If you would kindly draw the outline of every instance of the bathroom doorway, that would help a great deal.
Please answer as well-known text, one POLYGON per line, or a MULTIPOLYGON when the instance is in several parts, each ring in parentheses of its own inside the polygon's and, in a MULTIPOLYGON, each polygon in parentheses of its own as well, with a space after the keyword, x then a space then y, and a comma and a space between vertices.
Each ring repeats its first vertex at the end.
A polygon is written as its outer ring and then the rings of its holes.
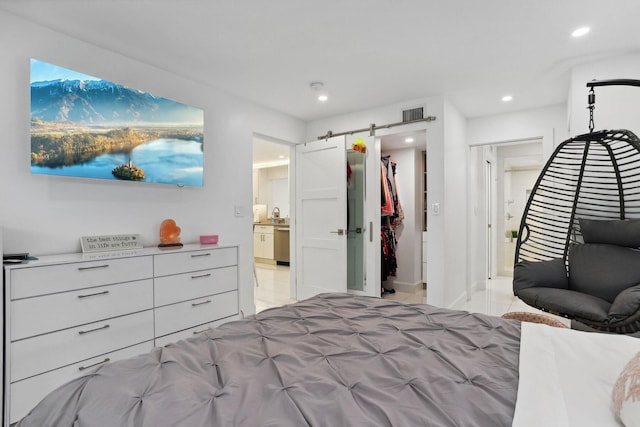
POLYGON ((516 243, 521 219, 531 190, 543 166, 542 139, 532 139, 475 146, 471 148, 471 156, 476 164, 471 169, 471 174, 478 178, 471 183, 471 194, 477 195, 471 201, 473 208, 470 228, 486 249, 476 261, 483 272, 482 280, 497 277, 512 277, 516 243))

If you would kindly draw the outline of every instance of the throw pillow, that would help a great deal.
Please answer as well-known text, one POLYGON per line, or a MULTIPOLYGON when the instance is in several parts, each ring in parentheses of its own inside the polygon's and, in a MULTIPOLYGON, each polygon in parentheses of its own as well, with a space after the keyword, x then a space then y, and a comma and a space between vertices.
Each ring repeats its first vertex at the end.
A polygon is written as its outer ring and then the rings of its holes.
POLYGON ((514 267, 514 272, 513 289, 516 294, 521 290, 533 287, 542 287, 568 289, 567 270, 562 258, 545 261, 520 261, 514 267))
POLYGON ((640 219, 614 220, 591 220, 579 218, 580 230, 585 243, 596 243, 609 244, 628 247, 640 247, 640 219))
POLYGON ((640 353, 638 353, 625 367, 615 383, 612 396, 614 413, 623 424, 627 427, 636 427, 640 426, 640 353))

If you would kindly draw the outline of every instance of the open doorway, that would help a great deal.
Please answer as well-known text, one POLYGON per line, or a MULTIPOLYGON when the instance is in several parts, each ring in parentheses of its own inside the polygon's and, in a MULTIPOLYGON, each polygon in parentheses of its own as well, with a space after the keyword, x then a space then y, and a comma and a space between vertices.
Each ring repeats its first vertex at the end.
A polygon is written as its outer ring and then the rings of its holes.
POLYGON ((292 144, 272 138, 256 134, 253 138, 253 196, 252 200, 254 263, 254 301, 257 313, 271 307, 280 306, 291 302, 291 282, 293 257, 291 255, 290 220, 292 211, 291 194, 290 161, 292 144))
POLYGON ((483 262, 486 267, 485 279, 500 277, 512 277, 517 236, 520 223, 529 195, 543 166, 543 155, 542 142, 539 138, 530 140, 514 141, 472 147, 472 158, 483 165, 473 168, 483 175, 483 179, 478 179, 476 185, 480 185, 474 192, 480 196, 477 200, 483 200, 482 218, 477 219, 477 226, 487 231, 481 237, 486 249, 483 262))
POLYGON ((499 151, 499 156, 502 160, 503 173, 502 192, 502 205, 503 211, 502 224, 503 242, 498 251, 498 258, 501 262, 498 267, 498 275, 512 277, 515 255, 515 244, 517 240, 520 224, 528 198, 542 168, 541 142, 525 145, 501 147, 499 151), (523 153, 533 150, 539 151, 539 155, 523 153))
POLYGON ((401 211, 387 215, 381 206, 380 236, 382 240, 381 267, 381 297, 417 303, 423 303, 426 299, 426 276, 427 206, 426 129, 384 135, 379 137, 380 146, 381 170, 386 166, 387 175, 398 196, 401 211))

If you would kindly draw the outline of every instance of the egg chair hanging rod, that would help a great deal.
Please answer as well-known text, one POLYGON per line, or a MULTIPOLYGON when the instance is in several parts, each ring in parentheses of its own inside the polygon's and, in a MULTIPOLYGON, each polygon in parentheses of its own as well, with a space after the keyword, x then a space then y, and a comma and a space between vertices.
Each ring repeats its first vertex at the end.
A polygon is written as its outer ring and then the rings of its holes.
POLYGON ((592 88, 592 87, 607 86, 636 86, 640 87, 640 80, 632 79, 609 79, 607 80, 595 80, 587 82, 586 86, 592 88))
POLYGON ((317 138, 318 140, 327 139, 336 136, 352 135, 356 133, 369 132, 370 136, 374 136, 377 129, 383 129, 388 128, 421 122, 430 122, 436 120, 436 116, 429 116, 424 118, 383 125, 376 125, 372 123, 369 127, 360 129, 337 133, 333 133, 332 131, 328 131, 325 135, 318 136, 317 138))
POLYGON ((591 134, 594 128, 594 124, 593 113, 595 106, 595 96, 594 87, 607 86, 633 86, 640 87, 640 80, 632 79, 609 79, 607 80, 594 80, 587 82, 586 86, 590 89, 588 96, 588 108, 590 113, 589 126, 589 130, 591 134))

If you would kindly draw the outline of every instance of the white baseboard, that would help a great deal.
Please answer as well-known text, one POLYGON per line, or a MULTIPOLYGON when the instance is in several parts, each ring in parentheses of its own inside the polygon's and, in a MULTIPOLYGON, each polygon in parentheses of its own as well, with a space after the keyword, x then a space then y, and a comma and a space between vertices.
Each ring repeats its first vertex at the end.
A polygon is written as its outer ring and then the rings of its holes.
MULTIPOLYGON (((414 293, 419 291, 419 290, 423 289, 423 281, 412 283, 397 281, 393 282, 387 285, 400 292, 414 293)), ((387 287, 384 285, 383 283, 383 287, 387 287)))

